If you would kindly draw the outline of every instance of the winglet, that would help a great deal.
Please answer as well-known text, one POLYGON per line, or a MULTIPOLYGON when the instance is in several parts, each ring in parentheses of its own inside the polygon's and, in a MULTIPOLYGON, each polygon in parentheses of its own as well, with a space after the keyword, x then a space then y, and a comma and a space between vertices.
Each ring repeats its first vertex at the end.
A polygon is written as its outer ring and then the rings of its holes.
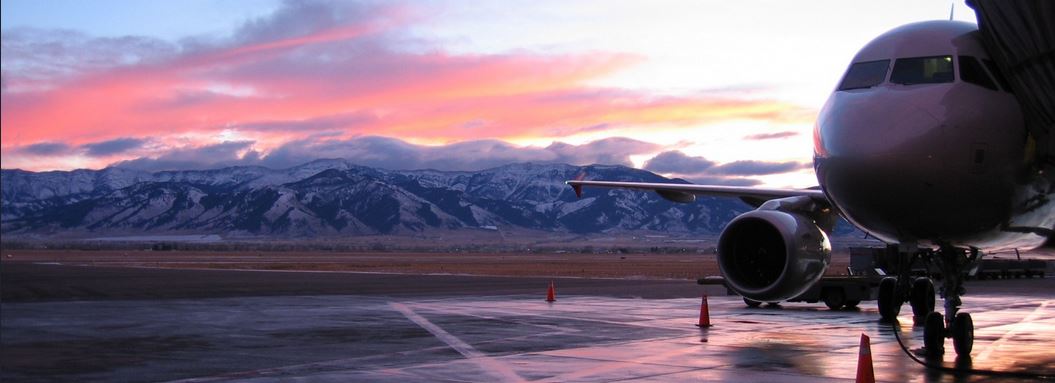
MULTIPOLYGON (((572 186, 578 199, 582 197, 582 185, 577 183, 566 182, 572 186)), ((577 181, 581 181, 586 177, 585 171, 580 171, 576 176, 574 180, 577 181)))

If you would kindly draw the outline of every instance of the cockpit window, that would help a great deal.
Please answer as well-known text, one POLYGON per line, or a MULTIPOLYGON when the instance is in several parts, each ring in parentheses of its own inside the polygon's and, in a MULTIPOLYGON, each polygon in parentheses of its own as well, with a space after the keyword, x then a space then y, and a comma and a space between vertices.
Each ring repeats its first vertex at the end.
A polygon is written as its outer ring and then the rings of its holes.
POLYGON ((960 70, 960 76, 963 81, 977 85, 994 91, 998 90, 995 82, 986 74, 985 70, 979 62, 973 56, 959 56, 958 59, 960 70))
POLYGON ((953 81, 954 75, 952 60, 952 56, 935 56, 931 57, 903 58, 896 60, 893 68, 890 81, 893 83, 906 85, 936 83, 948 83, 953 81))
POLYGON ((991 74, 996 78, 996 80, 1004 90, 1010 93, 1014 93, 1008 82, 994 61, 987 59, 982 59, 991 74))
POLYGON ((846 90, 868 88, 875 86, 881 83, 885 80, 889 66, 890 60, 880 60, 876 61, 854 63, 847 72, 837 90, 841 91, 846 90))

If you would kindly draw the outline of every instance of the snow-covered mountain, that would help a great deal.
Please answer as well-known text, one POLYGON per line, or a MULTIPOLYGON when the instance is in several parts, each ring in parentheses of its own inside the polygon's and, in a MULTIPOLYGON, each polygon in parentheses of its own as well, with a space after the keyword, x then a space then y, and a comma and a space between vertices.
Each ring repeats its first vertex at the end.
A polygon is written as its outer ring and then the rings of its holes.
POLYGON ((79 235, 200 233, 234 235, 292 237, 385 234, 410 234, 433 230, 478 229, 482 227, 517 228, 561 232, 594 233, 623 230, 649 230, 706 234, 716 233, 732 218, 751 207, 735 199, 701 198, 694 204, 675 204, 650 193, 609 189, 589 189, 582 200, 563 181, 583 175, 590 179, 654 182, 672 182, 654 173, 622 166, 543 164, 516 164, 475 172, 454 172, 427 170, 397 171, 361 167, 344 160, 319 160, 291 168, 234 167, 210 170, 149 173, 117 168, 36 173, 18 170, 3 170, 0 178, 3 235, 79 235))

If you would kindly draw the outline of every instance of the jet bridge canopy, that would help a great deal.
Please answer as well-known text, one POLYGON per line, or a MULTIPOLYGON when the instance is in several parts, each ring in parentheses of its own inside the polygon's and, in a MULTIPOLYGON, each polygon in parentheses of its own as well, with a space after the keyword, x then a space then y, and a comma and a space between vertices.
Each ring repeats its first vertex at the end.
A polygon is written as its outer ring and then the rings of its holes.
POLYGON ((1010 82, 1026 116, 1028 126, 1036 141, 1037 149, 1046 161, 1055 161, 1055 1, 1039 0, 968 0, 968 5, 975 10, 980 32, 986 47, 1010 82))

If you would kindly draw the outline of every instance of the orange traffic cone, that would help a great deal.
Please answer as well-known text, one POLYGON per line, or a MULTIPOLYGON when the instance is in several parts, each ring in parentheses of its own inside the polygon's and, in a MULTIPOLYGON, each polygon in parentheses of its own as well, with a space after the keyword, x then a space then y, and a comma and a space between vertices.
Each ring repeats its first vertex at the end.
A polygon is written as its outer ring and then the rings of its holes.
POLYGON ((709 312, 707 298, 706 294, 702 295, 702 299, 698 324, 695 325, 698 327, 705 328, 711 326, 709 318, 709 312))
POLYGON ((871 353, 870 348, 870 340, 868 336, 862 333, 860 343, 859 357, 857 370, 856 383, 875 383, 874 373, 871 353))
POLYGON ((555 300, 555 289, 554 284, 551 280, 551 282, 548 289, 546 300, 548 302, 554 302, 555 300))

